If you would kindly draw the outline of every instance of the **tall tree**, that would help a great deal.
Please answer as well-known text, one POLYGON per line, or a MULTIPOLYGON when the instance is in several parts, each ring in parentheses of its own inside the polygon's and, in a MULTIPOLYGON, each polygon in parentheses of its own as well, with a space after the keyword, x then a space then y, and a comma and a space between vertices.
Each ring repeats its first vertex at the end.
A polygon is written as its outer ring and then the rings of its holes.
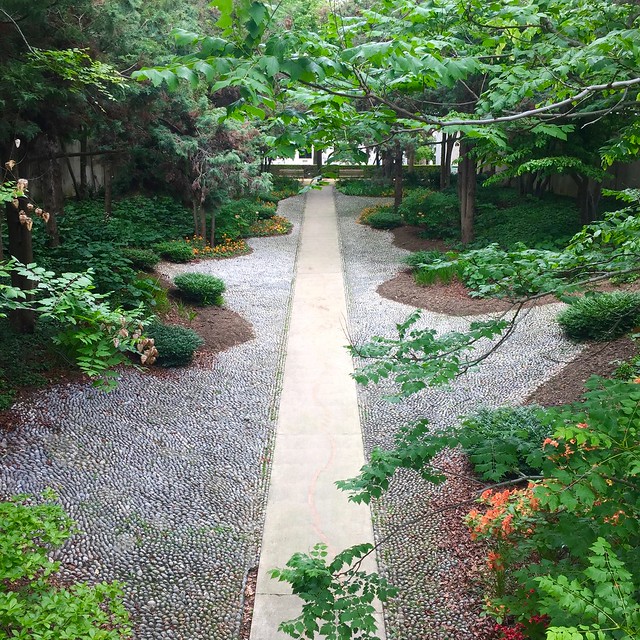
MULTIPOLYGON (((193 46, 193 52, 162 71, 144 71, 138 75, 159 83, 176 74, 194 80, 198 72, 239 89, 242 104, 272 104, 274 94, 302 86, 308 90, 307 110, 326 110, 330 103, 341 114, 345 102, 366 102, 371 113, 389 128, 404 129, 446 127, 448 132, 457 130, 468 139, 469 147, 478 139, 504 137, 498 129, 516 121, 535 133, 576 117, 590 122, 612 111, 632 121, 637 117, 637 101, 632 89, 640 85, 640 34, 635 3, 600 0, 539 0, 526 4, 518 0, 489 3, 478 0, 436 0, 427 4, 410 0, 383 0, 355 16, 328 20, 323 33, 273 30, 274 18, 265 5, 245 0, 233 4, 217 3, 223 14, 218 24, 225 38, 213 39, 179 31, 176 38, 184 46, 193 46), (427 103, 411 100, 420 92, 444 87, 457 90, 457 101, 437 105, 436 113, 427 103)), ((472 210, 461 209, 461 217, 472 220, 472 210)))

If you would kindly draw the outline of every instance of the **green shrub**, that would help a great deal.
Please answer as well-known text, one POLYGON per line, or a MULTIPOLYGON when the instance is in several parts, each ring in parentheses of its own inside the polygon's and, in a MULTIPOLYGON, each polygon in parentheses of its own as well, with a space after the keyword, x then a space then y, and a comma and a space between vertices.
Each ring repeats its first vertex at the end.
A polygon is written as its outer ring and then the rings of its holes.
POLYGON ((532 196, 520 196, 514 189, 493 187, 478 187, 478 201, 475 225, 475 241, 472 245, 480 247, 494 242, 505 248, 511 248, 520 241, 530 247, 550 249, 563 247, 573 235, 581 229, 578 211, 574 199, 547 194, 540 198, 532 196))
POLYGON ((177 240, 173 241, 169 241, 159 243, 154 246, 155 250, 162 258, 175 263, 186 263, 193 259, 194 256, 192 247, 185 240, 177 240))
MULTIPOLYGON (((404 184, 409 187, 425 187, 435 189, 439 189, 440 185, 440 166, 436 165, 418 165, 414 167, 413 171, 406 171, 404 177, 404 184)), ((456 177, 454 173, 451 177, 455 179, 456 177)))
POLYGON ((114 201, 110 218, 105 221, 104 202, 100 200, 92 200, 72 202, 65 206, 65 214, 59 222, 63 244, 73 239, 105 241, 123 246, 137 246, 146 247, 153 243, 163 241, 169 238, 182 237, 192 232, 193 220, 191 211, 181 203, 168 197, 158 196, 150 197, 139 195, 114 201))
POLYGON ((269 218, 273 213, 273 209, 252 199, 246 198, 228 201, 220 205, 216 211, 216 229, 215 233, 216 243, 220 243, 226 238, 233 240, 243 237, 247 237, 252 224, 259 218, 261 212, 268 212, 269 218))
POLYGON ((402 218, 397 214, 391 211, 379 211, 367 217, 367 224, 372 227, 378 229, 383 229, 387 230, 399 227, 403 225, 402 218))
POLYGON ((123 254, 123 248, 115 246, 108 241, 73 238, 53 250, 49 250, 48 254, 42 265, 57 272, 81 273, 90 268, 93 270, 93 283, 99 293, 112 293, 126 299, 126 287, 137 277, 137 272, 131 267, 131 263, 123 254))
POLYGON ((623 335, 638 324, 640 317, 640 294, 627 292, 593 293, 575 300, 570 306, 559 314, 558 321, 567 336, 574 340, 591 340, 602 341, 611 340, 623 335))
POLYGON ((89 267, 93 269, 93 278, 96 289, 99 293, 113 293, 117 299, 128 306, 134 305, 139 299, 129 285, 136 279, 138 268, 147 269, 147 265, 131 265, 136 259, 124 247, 149 247, 154 243, 183 236, 192 230, 193 222, 191 212, 180 203, 166 197, 135 196, 114 202, 111 216, 105 220, 104 202, 93 200, 71 202, 65 206, 65 215, 58 220, 61 245, 53 250, 46 246, 46 233, 34 234, 34 250, 35 260, 38 264, 58 273, 67 272, 83 272, 89 267))
POLYGON ((156 253, 148 249, 126 248, 122 250, 123 256, 130 261, 133 268, 142 271, 153 271, 160 260, 160 256, 156 253))
POLYGON ((272 193, 278 200, 294 196, 298 194, 302 185, 298 179, 284 176, 272 176, 272 193))
POLYGON ((204 344, 203 339, 194 331, 184 327, 172 325, 164 325, 155 321, 146 328, 145 333, 149 338, 153 338, 158 352, 157 363, 164 367, 173 367, 186 366, 192 361, 195 351, 204 344))
POLYGON ((639 354, 626 361, 620 363, 615 370, 613 374, 614 378, 625 381, 629 381, 640 377, 640 354, 639 354))
POLYGON ((393 196, 395 188, 391 185, 367 179, 341 179, 336 182, 336 189, 345 195, 354 196, 365 196, 374 197, 393 196))
POLYGON ((411 254, 402 261, 412 267, 414 280, 420 286, 429 286, 437 282, 449 283, 454 277, 459 277, 462 268, 456 263, 451 263, 449 258, 455 257, 456 254, 450 252, 446 254, 435 250, 430 251, 419 251, 411 254))
POLYGON ((451 239, 459 237, 459 205, 457 195, 451 191, 435 192, 428 189, 416 189, 409 192, 404 198, 398 210, 406 224, 417 225, 424 229, 423 237, 451 239))
POLYGON ((542 444, 549 433, 549 428, 543 424, 540 418, 541 407, 527 406, 525 407, 505 407, 497 409, 482 409, 463 420, 457 436, 463 449, 468 456, 476 472, 484 481, 499 482, 505 479, 516 477, 520 474, 535 475, 541 471, 544 458, 542 444))
POLYGON ((373 215, 380 212, 393 213, 393 206, 377 205, 373 206, 365 207, 361 212, 356 220, 357 223, 363 225, 369 225, 369 218, 373 215))
POLYGON ((442 259, 445 255, 441 252, 436 250, 430 250, 428 251, 418 251, 410 254, 403 259, 403 263, 406 264, 413 269, 416 269, 423 265, 433 263, 434 261, 442 259))
POLYGON ((441 266, 435 264, 428 268, 423 267, 416 270, 413 275, 416 284, 423 287, 430 286, 436 283, 441 283, 448 284, 455 278, 460 276, 461 269, 458 263, 450 263, 445 260, 441 266))
MULTIPOLYGON (((168 292, 160 283, 158 278, 151 275, 143 275, 132 282, 128 287, 128 299, 134 301, 133 305, 127 304, 120 301, 125 307, 132 306, 136 306, 136 303, 142 302, 148 309, 152 309, 154 313, 162 313, 167 312, 170 308, 170 304, 168 300, 168 292)), ((115 301, 119 301, 116 296, 115 301)))
POLYGON ((222 305, 222 295, 226 288, 224 282, 219 278, 210 275, 199 273, 186 273, 178 275, 174 278, 174 282, 184 297, 197 303, 203 305, 222 305))
POLYGON ((263 193, 259 195, 259 200, 263 202, 268 203, 276 204, 279 202, 280 198, 276 195, 272 193, 263 193))
POLYGON ((0 581, 3 585, 2 605, 0 609, 0 637, 39 639, 64 638, 106 640, 120 640, 131 635, 128 613, 122 602, 122 587, 117 583, 102 583, 91 585, 84 583, 68 584, 68 579, 61 581, 57 575, 61 564, 51 559, 51 553, 78 531, 55 500, 55 495, 48 490, 39 504, 27 496, 17 496, 0 503, 0 581))

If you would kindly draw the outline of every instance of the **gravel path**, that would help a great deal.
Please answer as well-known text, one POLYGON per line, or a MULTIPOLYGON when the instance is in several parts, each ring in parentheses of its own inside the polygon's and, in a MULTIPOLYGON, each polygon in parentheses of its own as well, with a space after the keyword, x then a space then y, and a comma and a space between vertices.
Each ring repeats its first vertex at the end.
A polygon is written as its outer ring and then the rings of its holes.
POLYGON ((256 338, 219 355, 210 371, 196 368, 155 377, 126 372, 117 390, 107 395, 86 385, 71 384, 55 387, 28 404, 17 408, 23 419, 18 429, 0 440, 0 494, 38 493, 50 485, 58 492, 62 503, 85 535, 74 537, 59 556, 68 572, 79 577, 125 582, 126 603, 134 618, 137 640, 229 640, 237 638, 242 614, 241 592, 247 570, 256 565, 263 520, 286 329, 304 198, 300 196, 281 202, 278 212, 295 222, 292 235, 250 240, 254 253, 231 260, 209 261, 184 266, 164 265, 163 272, 171 277, 182 271, 197 271, 222 277, 227 284, 226 304, 253 324, 256 338))
MULTIPOLYGON (((464 640, 486 636, 486 628, 476 622, 480 607, 479 592, 472 569, 481 561, 459 519, 467 509, 457 513, 434 514, 398 531, 382 546, 379 556, 382 570, 401 593, 386 609, 388 637, 397 640, 464 640)), ((548 305, 533 310, 507 343, 476 371, 457 381, 451 391, 429 389, 398 404, 390 404, 381 399, 386 386, 359 387, 359 395, 366 453, 376 446, 390 447, 398 428, 420 418, 428 418, 432 424, 442 427, 454 425, 459 417, 481 406, 493 407, 522 401, 531 391, 561 368, 561 362, 579 350, 565 341, 553 320, 559 305, 548 305)), ((357 343, 374 335, 395 336, 395 324, 404 320, 414 308, 379 297, 376 288, 397 273, 401 258, 408 253, 393 246, 391 233, 376 231, 354 222, 361 209, 372 204, 371 199, 345 196, 336 193, 349 308, 349 329, 352 340, 357 343)), ((468 483, 461 481, 434 487, 406 472, 396 479, 387 495, 374 508, 374 526, 377 539, 385 538, 399 522, 415 520, 423 511, 441 504, 470 497, 468 483)), ((466 328, 470 319, 450 317, 424 311, 421 323, 441 331, 466 328)), ((465 462, 459 454, 451 453, 443 457, 442 463, 458 474, 467 471, 465 462)))

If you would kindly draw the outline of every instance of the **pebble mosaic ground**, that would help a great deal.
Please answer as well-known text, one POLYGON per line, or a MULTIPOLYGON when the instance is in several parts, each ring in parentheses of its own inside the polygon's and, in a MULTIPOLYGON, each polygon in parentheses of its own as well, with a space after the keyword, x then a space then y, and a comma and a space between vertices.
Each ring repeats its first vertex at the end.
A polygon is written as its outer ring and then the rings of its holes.
POLYGON ((164 265, 163 272, 170 277, 184 271, 197 271, 222 277, 227 286, 226 304, 252 323, 257 338, 218 355, 211 370, 192 368, 155 376, 126 372, 118 389, 107 395, 86 385, 61 385, 41 394, 27 405, 17 407, 24 419, 18 429, 0 439, 0 494, 35 493, 52 486, 84 535, 74 537, 59 556, 68 572, 83 579, 124 581, 127 606, 134 616, 136 640, 231 640, 237 638, 242 614, 241 594, 247 571, 257 564, 257 550, 261 536, 285 338, 304 197, 299 196, 280 203, 279 213, 294 222, 292 235, 250 240, 254 253, 231 260, 208 261, 187 265, 164 265))
MULTIPOLYGON (((420 514, 441 504, 471 497, 469 483, 460 479, 434 488, 413 474, 407 473, 397 478, 387 496, 373 508, 375 533, 378 540, 391 535, 389 542, 383 544, 379 557, 382 572, 400 589, 399 595, 386 609, 388 638, 395 640, 469 640, 484 635, 483 626, 476 623, 480 605, 472 568, 483 560, 468 542, 468 535, 459 522, 465 510, 437 514, 421 519, 420 514), (395 525, 414 521, 393 533, 395 525)), ((556 372, 579 349, 563 339, 553 318, 558 311, 558 304, 533 309, 507 343, 477 370, 457 381, 450 390, 429 389, 398 404, 391 404, 383 400, 385 386, 358 387, 366 454, 375 446, 390 447, 398 427, 424 417, 439 428, 454 425, 459 417, 481 406, 494 407, 509 403, 517 404, 533 389, 556 372)), ((336 202, 339 220, 349 311, 349 329, 352 341, 356 344, 374 335, 395 336, 395 324, 403 321, 415 309, 380 297, 376 292, 377 286, 395 275, 402 258, 407 252, 392 245, 392 235, 354 223, 363 207, 372 205, 372 199, 337 195, 336 202)), ((424 311, 421 323, 441 331, 464 328, 470 320, 450 317, 424 311)), ((449 453, 440 463, 455 473, 468 473, 464 460, 457 453, 449 453)))

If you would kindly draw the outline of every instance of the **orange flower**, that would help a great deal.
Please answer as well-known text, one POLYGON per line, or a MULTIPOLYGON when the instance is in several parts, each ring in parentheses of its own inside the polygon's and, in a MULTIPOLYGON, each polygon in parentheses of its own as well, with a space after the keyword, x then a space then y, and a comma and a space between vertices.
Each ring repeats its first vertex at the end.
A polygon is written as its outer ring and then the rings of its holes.
POLYGON ((502 561, 502 557, 497 553, 493 551, 489 551, 487 558, 487 564, 489 569, 497 571, 504 571, 504 565, 502 561))
POLYGON ((491 489, 487 489, 481 494, 480 498, 482 501, 486 501, 493 493, 493 490, 491 489))
POLYGON ((508 514, 502 522, 501 528, 504 535, 508 535, 514 531, 514 528, 512 524, 513 516, 512 514, 508 514))

